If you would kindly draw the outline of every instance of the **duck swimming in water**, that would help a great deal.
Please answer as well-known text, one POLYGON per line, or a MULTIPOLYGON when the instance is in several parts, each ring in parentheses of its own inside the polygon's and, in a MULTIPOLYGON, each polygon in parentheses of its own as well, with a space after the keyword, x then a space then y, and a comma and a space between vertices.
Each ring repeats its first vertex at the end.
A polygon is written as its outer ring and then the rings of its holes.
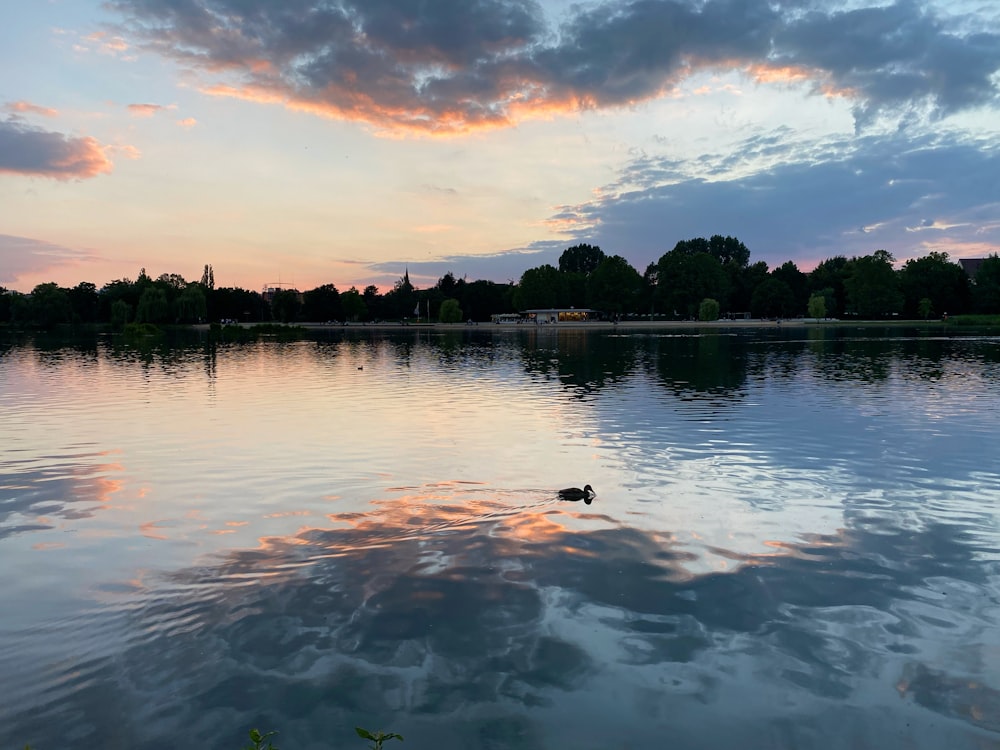
POLYGON ((557 494, 560 500, 575 501, 584 500, 585 503, 590 505, 596 493, 590 484, 586 484, 583 489, 572 487, 559 490, 557 494))

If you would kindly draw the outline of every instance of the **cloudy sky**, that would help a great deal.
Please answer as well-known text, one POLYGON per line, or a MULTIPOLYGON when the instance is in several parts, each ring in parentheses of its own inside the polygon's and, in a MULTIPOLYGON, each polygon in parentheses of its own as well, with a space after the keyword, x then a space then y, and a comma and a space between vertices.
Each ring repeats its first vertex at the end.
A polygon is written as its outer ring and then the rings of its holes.
POLYGON ((407 267, 416 286, 429 286, 442 274, 507 281, 582 241, 627 258, 640 272, 682 238, 734 234, 771 267, 792 259, 805 271, 824 258, 889 249, 900 261, 938 250, 960 259, 1000 251, 1000 5, 993 0, 854 1, 822 0, 287 0, 0 0, 0 285, 25 291, 46 280, 66 285, 169 272, 197 280, 205 263, 213 264, 217 284, 255 289, 278 280, 300 287, 390 285, 407 267))

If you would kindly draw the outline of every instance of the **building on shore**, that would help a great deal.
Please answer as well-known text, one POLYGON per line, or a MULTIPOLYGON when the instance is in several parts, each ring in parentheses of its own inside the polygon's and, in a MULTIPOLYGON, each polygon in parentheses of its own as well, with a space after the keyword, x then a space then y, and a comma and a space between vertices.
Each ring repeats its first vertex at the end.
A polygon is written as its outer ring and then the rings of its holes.
POLYGON ((600 319, 600 311, 584 308, 552 308, 548 309, 531 309, 523 312, 529 322, 537 324, 555 324, 561 322, 586 322, 600 319))

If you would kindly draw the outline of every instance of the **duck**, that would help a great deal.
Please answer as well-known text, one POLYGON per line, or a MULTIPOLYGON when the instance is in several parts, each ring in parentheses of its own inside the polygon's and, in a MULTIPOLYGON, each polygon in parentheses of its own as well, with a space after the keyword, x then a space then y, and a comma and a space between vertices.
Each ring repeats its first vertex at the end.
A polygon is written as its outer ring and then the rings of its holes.
POLYGON ((583 489, 576 487, 565 488, 558 491, 558 496, 560 500, 575 501, 583 500, 588 506, 592 501, 596 493, 590 484, 586 484, 583 489))

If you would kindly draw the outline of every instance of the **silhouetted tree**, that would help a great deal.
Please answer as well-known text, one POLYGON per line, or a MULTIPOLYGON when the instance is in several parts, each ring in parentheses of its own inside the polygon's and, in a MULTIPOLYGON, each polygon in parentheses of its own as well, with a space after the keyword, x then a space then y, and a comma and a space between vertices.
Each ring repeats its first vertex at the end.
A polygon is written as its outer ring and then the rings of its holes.
POLYGON ((53 282, 38 284, 33 290, 30 296, 30 323, 42 328, 51 328, 60 323, 69 323, 72 319, 72 309, 68 292, 53 282))
POLYGON ((354 286, 340 295, 340 302, 345 320, 353 322, 357 322, 366 319, 369 313, 365 300, 354 286))
POLYGON ((600 247, 587 244, 580 244, 566 249, 560 256, 558 263, 559 272, 581 274, 585 277, 594 271, 606 257, 600 247))
MULTIPOLYGON (((658 291, 660 300, 666 312, 682 317, 694 318, 697 314, 700 303, 704 298, 725 299, 728 295, 728 280, 726 274, 718 260, 707 252, 690 252, 686 244, 682 249, 675 248, 662 256, 658 263, 658 291)), ((699 244, 697 240, 690 240, 687 244, 694 243, 699 244)), ((707 241, 701 240, 707 247, 707 241)))
POLYGON ((950 261, 947 252, 932 252, 923 257, 906 261, 898 274, 900 291, 903 295, 903 314, 909 317, 926 317, 920 313, 920 301, 925 298, 930 300, 932 309, 939 312, 962 313, 968 311, 970 304, 971 290, 968 275, 960 265, 950 261))
POLYGON ((331 284, 326 284, 303 293, 302 319, 310 321, 326 321, 341 320, 343 314, 340 299, 340 294, 335 285, 331 284))
POLYGON ((526 270, 522 276, 514 296, 515 305, 520 310, 563 307, 566 303, 565 276, 551 265, 545 264, 538 267, 526 270))
POLYGON ((879 249, 869 256, 851 258, 847 266, 848 274, 845 280, 845 289, 847 297, 848 312, 852 312, 863 318, 882 318, 899 312, 902 307, 903 297, 898 288, 898 278, 892 266, 894 258, 888 251, 879 249))
POLYGON ((588 294, 587 298, 589 307, 613 314, 630 313, 636 311, 643 282, 642 277, 623 257, 615 255, 605 258, 591 274, 587 280, 588 294))
POLYGON ((200 284, 207 290, 214 290, 215 286, 214 272, 213 267, 209 264, 205 264, 200 284))
POLYGON ((93 323, 98 320, 99 308, 99 297, 96 285, 90 282, 80 282, 68 292, 74 322, 87 323, 93 323))
POLYGON ((788 261, 771 272, 772 276, 784 282, 788 287, 792 296, 790 309, 784 314, 790 316, 802 316, 806 311, 809 295, 808 279, 807 275, 798 269, 794 262, 788 261))
POLYGON ((459 305, 458 300, 451 298, 447 298, 441 304, 439 314, 439 320, 443 323, 452 323, 461 322, 463 315, 462 310, 459 305))
POLYGON ((976 274, 974 289, 974 300, 977 312, 993 314, 1000 313, 1000 257, 996 254, 992 254, 984 260, 976 274))
POLYGON ((14 293, 4 287, 0 287, 0 323, 8 323, 11 319, 11 307, 14 293))
POLYGON ((205 293, 201 284, 191 283, 180 293, 174 303, 175 319, 178 323, 197 323, 203 321, 207 316, 207 306, 205 293))
POLYGON ((149 286, 141 294, 135 314, 135 322, 140 323, 148 323, 157 324, 167 322, 170 314, 170 306, 164 288, 149 286))
POLYGON ((836 317, 842 315, 846 308, 846 293, 844 283, 849 273, 847 257, 841 256, 835 256, 821 262, 808 275, 808 287, 811 292, 819 292, 823 294, 827 304, 826 311, 828 315, 836 317))
POLYGON ((777 317, 789 317, 795 305, 794 295, 786 282, 772 275, 767 278, 754 290, 751 301, 751 312, 754 317, 766 318, 777 317))

